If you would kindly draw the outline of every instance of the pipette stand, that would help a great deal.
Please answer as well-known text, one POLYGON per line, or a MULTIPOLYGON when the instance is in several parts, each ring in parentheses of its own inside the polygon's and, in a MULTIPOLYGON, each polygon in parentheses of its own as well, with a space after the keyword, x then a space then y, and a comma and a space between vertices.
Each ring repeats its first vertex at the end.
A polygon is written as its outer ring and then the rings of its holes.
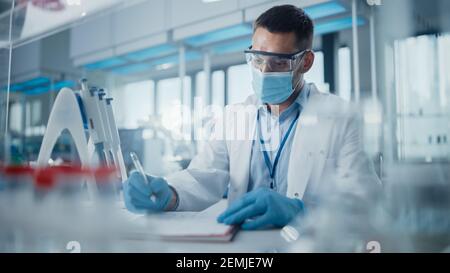
MULTIPOLYGON (((40 167, 48 166, 52 151, 59 137, 63 131, 67 130, 71 135, 80 159, 81 166, 88 168, 101 165, 103 166, 114 167, 118 170, 121 181, 127 180, 127 174, 118 138, 118 134, 111 107, 111 116, 107 119, 103 116, 95 116, 98 127, 94 127, 93 119, 89 114, 100 109, 93 109, 92 101, 95 97, 89 98, 83 95, 83 91, 75 92, 68 88, 62 88, 56 98, 51 112, 38 157, 36 165, 40 167), (107 136, 111 130, 115 130, 115 142, 111 143, 111 136, 105 137, 101 142, 106 147, 110 147, 109 150, 102 151, 98 151, 97 146, 99 142, 97 131, 99 129, 105 130, 102 133, 107 136), (86 134, 86 123, 88 128, 88 134, 86 134), (105 128, 99 128, 101 124, 105 128), (102 160, 102 154, 106 157, 102 160)), ((96 185, 93 179, 87 180, 87 187, 90 197, 95 196, 97 189, 96 185)), ((87 83, 83 80, 84 88, 86 88, 87 83)), ((95 107, 99 108, 98 101, 95 107)))

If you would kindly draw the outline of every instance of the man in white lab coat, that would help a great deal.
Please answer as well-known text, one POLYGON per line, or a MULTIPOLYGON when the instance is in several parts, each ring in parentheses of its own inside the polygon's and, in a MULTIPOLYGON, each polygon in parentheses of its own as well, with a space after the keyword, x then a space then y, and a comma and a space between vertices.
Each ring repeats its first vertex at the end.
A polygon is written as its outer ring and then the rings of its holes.
POLYGON ((148 176, 146 182, 140 174, 133 173, 124 185, 124 197, 127 208, 133 212, 178 210, 183 211, 199 211, 219 201, 227 190, 229 203, 228 209, 218 217, 218 221, 227 224, 241 224, 242 229, 258 229, 274 226, 281 227, 320 202, 321 193, 344 184, 362 201, 380 184, 369 160, 365 157, 362 146, 359 114, 353 107, 336 96, 319 92, 314 84, 304 82, 304 74, 310 70, 314 62, 312 46, 314 28, 312 20, 299 8, 289 5, 275 6, 263 13, 255 22, 251 48, 245 51, 247 61, 252 72, 252 84, 254 92, 243 104, 227 106, 225 112, 216 122, 212 136, 186 170, 172 174, 165 178, 148 176))

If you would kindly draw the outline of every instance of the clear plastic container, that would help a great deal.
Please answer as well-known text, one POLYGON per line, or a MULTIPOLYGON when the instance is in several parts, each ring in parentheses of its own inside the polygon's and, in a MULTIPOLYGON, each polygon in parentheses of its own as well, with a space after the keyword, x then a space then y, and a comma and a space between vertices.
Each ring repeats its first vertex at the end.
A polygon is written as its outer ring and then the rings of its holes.
POLYGON ((67 242, 74 240, 74 236, 83 225, 82 215, 83 211, 82 207, 86 197, 86 191, 84 185, 86 178, 89 174, 89 170, 76 166, 63 165, 41 168, 36 171, 35 188, 35 201, 36 201, 34 222, 35 242, 35 250, 39 252, 61 252, 65 251, 65 246, 67 242))
POLYGON ((6 166, 2 168, 2 173, 3 187, 5 191, 12 193, 17 193, 26 191, 32 189, 33 185, 33 177, 34 169, 29 166, 24 166, 18 165, 16 166, 6 166))
POLYGON ((117 238, 124 229, 124 222, 118 206, 118 195, 116 185, 118 181, 117 170, 113 168, 88 169, 77 166, 61 166, 45 167, 33 169, 27 166, 8 166, 2 168, 1 177, 4 190, 0 191, 0 252, 67 252, 66 246, 70 242, 89 242, 102 249, 109 250, 114 249, 117 238), (94 200, 88 198, 86 183, 95 179, 96 180, 97 190, 94 200))
POLYGON ((450 243, 450 184, 442 182, 440 183, 430 180, 431 181, 399 181, 395 183, 389 184, 386 188, 385 200, 380 208, 385 212, 385 221, 390 222, 389 229, 385 231, 396 236, 400 235, 405 237, 409 242, 409 248, 405 251, 412 252, 439 252, 446 248, 450 243))
POLYGON ((79 203, 86 200, 87 197, 85 185, 86 179, 91 173, 91 170, 77 166, 60 166, 52 168, 54 173, 55 185, 55 192, 63 199, 70 202, 79 203))
POLYGON ((0 192, 2 192, 4 190, 5 186, 5 182, 4 178, 3 169, 4 167, 2 162, 0 162, 0 192))
POLYGON ((96 182, 98 193, 100 198, 104 198, 112 200, 116 200, 118 191, 116 185, 119 180, 117 174, 117 169, 108 167, 101 167, 93 171, 96 182))
POLYGON ((33 179, 34 169, 28 166, 16 165, 18 166, 4 166, 1 171, 2 189, 0 192, 0 222, 2 223, 0 226, 0 251, 13 252, 20 252, 26 250, 25 239, 27 233, 26 226, 29 224, 28 219, 32 216, 33 212, 31 209, 33 204, 32 198, 33 190, 33 179))

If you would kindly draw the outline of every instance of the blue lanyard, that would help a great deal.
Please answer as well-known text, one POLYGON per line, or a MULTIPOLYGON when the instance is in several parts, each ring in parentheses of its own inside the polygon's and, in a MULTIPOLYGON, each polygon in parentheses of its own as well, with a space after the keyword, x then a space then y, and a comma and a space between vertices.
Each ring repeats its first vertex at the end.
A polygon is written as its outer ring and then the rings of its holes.
MULTIPOLYGON (((274 185, 273 180, 274 182, 275 171, 278 164, 281 153, 290 134, 300 115, 300 111, 299 109, 296 116, 290 125, 287 131, 280 144, 280 146, 275 157, 275 160, 273 166, 272 164, 269 156, 266 150, 264 148, 262 152, 263 152, 265 163, 268 169, 271 180, 270 184, 270 188, 273 189, 274 185)), ((260 114, 258 110, 257 123, 258 121, 258 129, 260 142, 263 147, 265 147, 265 143, 263 139, 262 140, 262 135, 260 121, 260 114)))

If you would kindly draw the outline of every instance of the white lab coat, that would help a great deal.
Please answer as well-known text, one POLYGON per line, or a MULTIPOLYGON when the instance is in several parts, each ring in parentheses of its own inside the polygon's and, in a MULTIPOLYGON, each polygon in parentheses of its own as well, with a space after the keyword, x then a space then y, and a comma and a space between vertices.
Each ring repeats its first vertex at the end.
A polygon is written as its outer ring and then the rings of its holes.
MULTIPOLYGON (((361 119, 355 107, 334 95, 321 93, 317 89, 315 85, 311 83, 311 92, 307 103, 302 112, 297 124, 291 149, 287 180, 287 196, 293 198, 300 198, 307 204, 312 203, 320 193, 332 185, 330 181, 351 180, 351 191, 363 198, 370 192, 372 188, 380 185, 372 165, 363 152, 361 136, 361 119)), ((229 184, 228 201, 232 202, 247 192, 249 180, 252 145, 252 139, 236 140, 212 140, 206 143, 203 149, 192 161, 187 169, 170 175, 166 177, 168 183, 175 188, 179 196, 179 205, 177 210, 184 211, 200 211, 220 200, 229 184)), ((248 117, 246 125, 242 120, 230 119, 232 111, 257 104, 257 99, 253 94, 243 103, 226 107, 223 123, 216 122, 225 126, 220 131, 235 130, 244 126, 254 135, 256 120, 256 111, 247 111, 248 117)))

